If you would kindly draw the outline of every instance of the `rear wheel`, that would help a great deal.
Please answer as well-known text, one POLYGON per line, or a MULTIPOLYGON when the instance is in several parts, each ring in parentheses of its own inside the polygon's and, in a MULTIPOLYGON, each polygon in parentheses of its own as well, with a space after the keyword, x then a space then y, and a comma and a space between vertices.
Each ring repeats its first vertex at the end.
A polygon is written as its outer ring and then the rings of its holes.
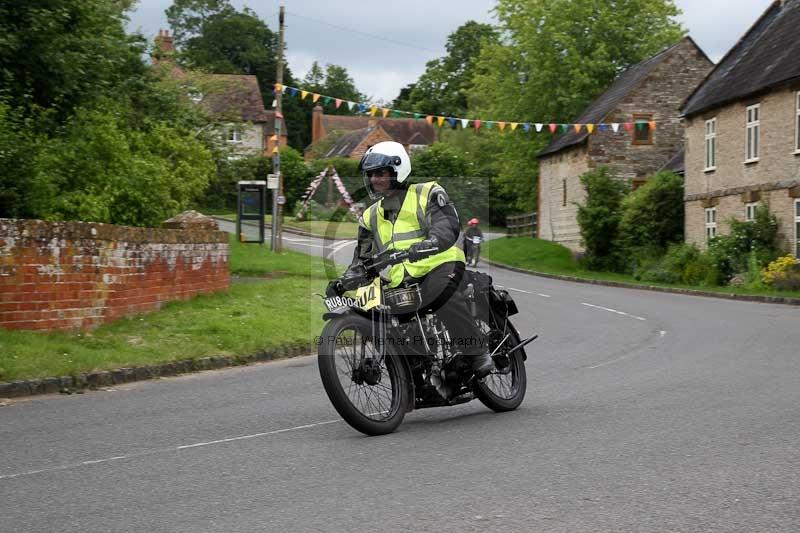
POLYGON ((352 315, 335 318, 328 322, 323 330, 318 350, 318 363, 320 374, 326 393, 337 412, 354 428, 368 435, 380 435, 393 432, 403 420, 409 400, 407 372, 399 355, 392 353, 381 354, 378 346, 374 343, 372 323, 363 317, 352 315))
MULTIPOLYGON (((476 384, 476 395, 481 402, 489 408, 498 412, 510 411, 516 409, 522 402, 526 392, 527 380, 522 348, 510 354, 506 354, 507 349, 512 348, 520 343, 519 337, 515 330, 509 324, 509 337, 498 351, 494 358, 497 369, 476 384)), ((485 334, 490 327, 479 320, 479 325, 485 334)), ((492 351, 497 346, 491 346, 492 351)))

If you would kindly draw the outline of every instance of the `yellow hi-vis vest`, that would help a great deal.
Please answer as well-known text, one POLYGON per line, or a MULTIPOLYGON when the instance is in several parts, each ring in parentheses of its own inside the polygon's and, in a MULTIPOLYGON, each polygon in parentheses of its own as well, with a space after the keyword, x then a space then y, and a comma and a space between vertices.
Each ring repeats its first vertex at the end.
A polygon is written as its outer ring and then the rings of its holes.
MULTIPOLYGON (((371 205, 362 215, 362 223, 373 235, 374 242, 379 252, 389 249, 406 250, 416 243, 425 239, 428 234, 428 222, 425 214, 432 189, 438 185, 435 181, 411 185, 408 189, 404 201, 394 223, 384 218, 383 199, 371 205)), ((465 262, 464 252, 454 244, 448 249, 413 263, 406 261, 391 267, 389 274, 390 278, 390 287, 397 287, 403 280, 407 274, 415 278, 421 278, 443 263, 456 261, 465 262)))

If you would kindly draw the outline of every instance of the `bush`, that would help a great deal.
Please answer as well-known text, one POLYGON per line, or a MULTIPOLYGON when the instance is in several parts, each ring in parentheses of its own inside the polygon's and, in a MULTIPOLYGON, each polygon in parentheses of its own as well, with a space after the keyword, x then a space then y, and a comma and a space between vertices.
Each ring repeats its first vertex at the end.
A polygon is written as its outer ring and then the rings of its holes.
MULTIPOLYGON (((323 205, 313 200, 309 200, 307 209, 303 215, 301 220, 310 221, 345 222, 357 222, 357 218, 347 207, 337 206, 330 208, 323 205)), ((297 201, 294 207, 293 214, 300 220, 299 215, 302 209, 302 201, 297 201)))
POLYGON ((791 255, 787 255, 773 261, 763 270, 762 277, 764 283, 769 286, 779 290, 800 290, 800 261, 791 255))
POLYGON ((763 267, 776 258, 780 253, 777 242, 778 224, 777 218, 769 213, 768 207, 760 206, 756 211, 755 220, 746 222, 733 219, 729 221, 731 228, 730 234, 717 236, 709 242, 708 253, 716 271, 715 285, 726 285, 734 275, 747 272, 749 258, 752 253, 759 267, 763 267))
POLYGON ((585 173, 580 179, 587 193, 587 199, 585 205, 579 205, 577 218, 586 252, 584 259, 585 266, 591 270, 606 270, 615 271, 619 269, 622 263, 620 255, 614 245, 617 239, 619 224, 621 217, 621 204, 628 190, 626 184, 614 178, 607 167, 602 167, 596 170, 585 173))
POLYGON ((622 212, 619 224, 619 239, 618 246, 629 254, 636 254, 638 250, 645 249, 648 256, 654 253, 663 254, 671 243, 682 242, 684 234, 684 225, 683 178, 671 172, 659 172, 653 176, 642 186, 626 197, 622 202, 622 212))

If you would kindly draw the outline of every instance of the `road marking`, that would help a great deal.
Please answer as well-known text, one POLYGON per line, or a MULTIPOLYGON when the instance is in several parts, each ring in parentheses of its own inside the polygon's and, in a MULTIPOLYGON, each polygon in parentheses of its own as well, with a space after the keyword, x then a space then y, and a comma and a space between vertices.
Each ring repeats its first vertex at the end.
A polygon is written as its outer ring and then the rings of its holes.
POLYGON ((551 296, 546 294, 532 292, 520 289, 499 285, 495 285, 499 288, 503 288, 512 291, 519 292, 532 295, 535 295, 546 298, 551 298, 551 296))
POLYGON ((357 242, 353 240, 346 240, 333 245, 332 249, 326 256, 326 258, 329 258, 342 249, 348 246, 352 243, 357 242))
POLYGON ((659 335, 662 339, 667 333, 667 332, 662 330, 659 333, 659 335))
POLYGON ((609 312, 624 316, 630 317, 642 321, 646 321, 646 318, 630 314, 624 312, 609 308, 595 305, 588 303, 583 302, 581 305, 603 310, 609 312))
POLYGON ((0 475, 0 480, 16 478, 38 474, 47 473, 66 470, 83 466, 101 464, 125 459, 171 452, 249 439, 274 435, 341 422, 341 420, 331 420, 265 432, 205 442, 201 442, 192 444, 133 453, 129 454, 94 460, 90 460, 47 468, 10 474, 0 475))

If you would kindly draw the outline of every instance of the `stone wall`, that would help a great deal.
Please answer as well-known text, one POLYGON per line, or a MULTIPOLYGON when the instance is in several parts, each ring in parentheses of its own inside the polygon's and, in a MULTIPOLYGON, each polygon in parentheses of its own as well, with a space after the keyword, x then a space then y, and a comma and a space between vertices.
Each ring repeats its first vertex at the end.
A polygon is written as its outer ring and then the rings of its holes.
POLYGON ((581 242, 580 229, 577 223, 577 204, 585 202, 585 191, 580 181, 580 176, 589 170, 588 159, 586 155, 586 145, 582 144, 562 151, 540 160, 539 173, 538 238, 557 242, 579 253, 583 248, 581 242), (563 193, 566 186, 566 195, 563 193))
POLYGON ((795 151, 796 94, 800 89, 800 85, 781 89, 753 99, 739 102, 693 117, 686 121, 686 190, 686 240, 704 247, 706 243, 705 228, 705 207, 717 207, 718 234, 729 232, 729 218, 744 219, 745 204, 755 202, 766 204, 780 221, 781 245, 787 250, 796 251, 795 207, 794 200, 800 197, 800 152, 795 151), (760 126, 759 161, 745 163, 746 107, 760 103, 760 126), (705 170, 705 121, 716 117, 716 164, 714 169, 705 170))
POLYGON ((0 219, 0 326, 11 329, 49 330, 89 328, 128 315, 157 309, 165 302, 226 289, 229 285, 228 250, 227 235, 206 224, 194 227, 178 222, 172 225, 189 229, 137 228, 95 223, 0 219))

